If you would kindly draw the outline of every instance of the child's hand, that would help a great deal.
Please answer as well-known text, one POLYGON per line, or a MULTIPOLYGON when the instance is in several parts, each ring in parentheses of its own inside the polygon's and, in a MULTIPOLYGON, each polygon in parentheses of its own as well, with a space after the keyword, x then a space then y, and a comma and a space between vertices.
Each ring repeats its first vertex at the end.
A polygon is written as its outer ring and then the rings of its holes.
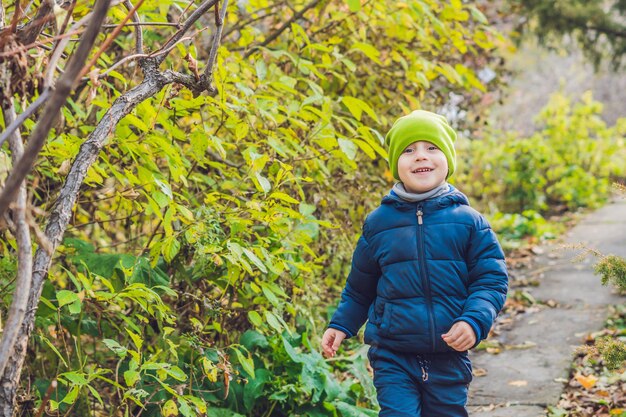
POLYGON ((460 321, 455 323, 447 333, 442 335, 443 340, 452 348, 458 351, 465 351, 473 347, 476 342, 476 336, 471 326, 466 322, 460 321))
POLYGON ((346 334, 343 332, 332 328, 328 328, 325 332, 322 339, 322 347, 324 354, 327 358, 334 357, 342 341, 346 338, 346 334))

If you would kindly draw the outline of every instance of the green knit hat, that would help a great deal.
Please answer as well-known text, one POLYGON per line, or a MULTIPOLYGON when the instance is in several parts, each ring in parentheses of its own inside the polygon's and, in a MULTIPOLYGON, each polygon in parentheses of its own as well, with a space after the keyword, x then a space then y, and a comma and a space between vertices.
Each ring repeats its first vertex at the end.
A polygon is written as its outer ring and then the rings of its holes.
POLYGON ((428 111, 421 110, 417 110, 396 120, 386 136, 385 142, 389 148, 388 155, 388 160, 390 168, 395 179, 400 180, 397 169, 399 157, 407 146, 416 141, 427 141, 432 143, 438 147, 446 156, 448 167, 447 179, 454 173, 456 164, 456 153, 454 147, 457 135, 453 128, 449 125, 445 117, 428 111))

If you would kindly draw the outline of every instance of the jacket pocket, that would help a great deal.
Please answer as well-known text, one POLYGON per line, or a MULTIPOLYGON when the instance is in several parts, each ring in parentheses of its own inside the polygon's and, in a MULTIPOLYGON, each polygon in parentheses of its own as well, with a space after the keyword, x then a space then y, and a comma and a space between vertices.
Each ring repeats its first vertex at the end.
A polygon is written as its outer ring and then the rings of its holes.
POLYGON ((472 365, 467 353, 460 353, 456 355, 459 366, 460 371, 462 372, 466 379, 467 383, 470 383, 473 379, 473 372, 472 365))
POLYGON ((392 315, 393 309, 393 305, 389 303, 385 303, 383 306, 383 310, 382 319, 380 325, 380 332, 381 336, 385 337, 389 335, 392 321, 393 320, 392 315))

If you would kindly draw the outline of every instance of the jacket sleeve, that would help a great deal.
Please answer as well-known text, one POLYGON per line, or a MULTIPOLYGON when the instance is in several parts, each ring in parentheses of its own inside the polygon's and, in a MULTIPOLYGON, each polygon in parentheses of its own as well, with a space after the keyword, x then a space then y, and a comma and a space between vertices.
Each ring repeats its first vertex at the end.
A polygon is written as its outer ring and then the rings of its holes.
POLYGON ((348 276, 346 284, 341 296, 341 300, 338 307, 331 320, 329 327, 343 331, 349 337, 355 336, 367 319, 369 307, 375 298, 378 280, 381 274, 378 264, 373 255, 371 248, 366 240, 365 236, 362 234, 358 241, 353 255, 351 271, 348 276))
POLYGON ((462 316, 454 321, 466 321, 473 329, 476 335, 476 344, 487 337, 490 329, 504 304, 508 288, 508 275, 503 252, 495 234, 485 219, 481 215, 471 235, 466 258, 469 273, 468 290, 468 297, 465 303, 462 316))

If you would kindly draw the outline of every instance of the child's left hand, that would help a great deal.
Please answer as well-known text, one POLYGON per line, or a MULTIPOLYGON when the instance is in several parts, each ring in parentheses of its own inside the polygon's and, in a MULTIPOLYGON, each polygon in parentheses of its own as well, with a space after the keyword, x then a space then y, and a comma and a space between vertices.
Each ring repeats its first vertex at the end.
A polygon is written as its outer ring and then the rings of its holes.
POLYGON ((452 348, 458 351, 465 351, 473 347, 476 342, 476 336, 471 326, 467 323, 463 321, 460 321, 455 323, 447 333, 442 335, 443 340, 452 348))

